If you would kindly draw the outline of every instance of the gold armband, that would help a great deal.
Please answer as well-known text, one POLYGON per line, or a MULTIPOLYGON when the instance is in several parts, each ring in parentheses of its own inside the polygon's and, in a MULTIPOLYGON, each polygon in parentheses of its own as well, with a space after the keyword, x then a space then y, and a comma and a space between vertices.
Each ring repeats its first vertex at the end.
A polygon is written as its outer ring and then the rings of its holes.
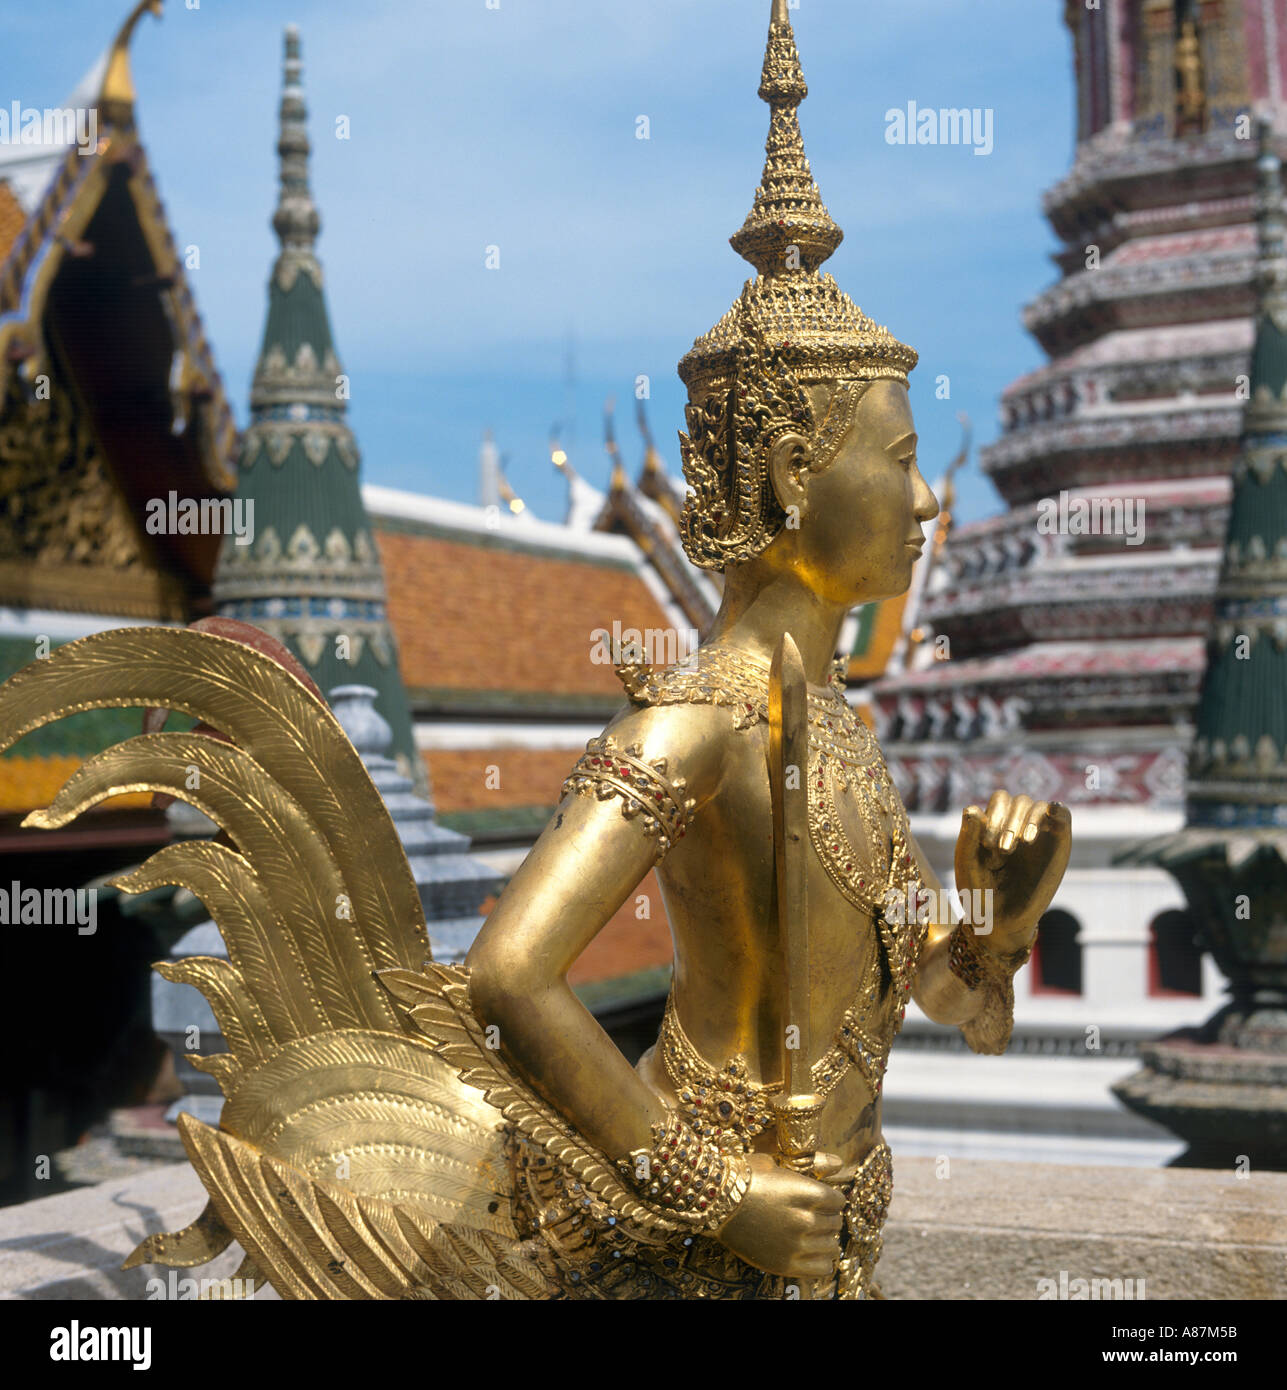
POLYGON ((975 1017, 960 1026, 967 1043, 974 1052, 995 1055, 1005 1052, 1012 1032, 1014 1003, 1013 976, 1031 957, 1032 945, 1018 951, 1000 954, 989 951, 981 945, 971 925, 963 921, 954 928, 949 941, 948 967, 951 973, 972 991, 981 990, 985 993, 981 1008, 975 1017))
POLYGON ((615 796, 621 799, 623 816, 628 820, 639 818, 645 835, 657 838, 659 859, 686 833, 695 802, 685 797, 686 783, 683 778, 667 779, 668 764, 665 758, 644 762, 637 744, 621 750, 608 735, 591 740, 563 785, 563 793, 594 794, 601 802, 615 796))
POLYGON ((749 1182, 749 1169, 745 1157, 723 1151, 714 1143, 703 1139, 676 1114, 671 1113, 665 1122, 652 1125, 654 1142, 651 1148, 635 1150, 617 1164, 644 1202, 662 1215, 695 1229, 715 1230, 728 1220, 746 1193, 749 1182))

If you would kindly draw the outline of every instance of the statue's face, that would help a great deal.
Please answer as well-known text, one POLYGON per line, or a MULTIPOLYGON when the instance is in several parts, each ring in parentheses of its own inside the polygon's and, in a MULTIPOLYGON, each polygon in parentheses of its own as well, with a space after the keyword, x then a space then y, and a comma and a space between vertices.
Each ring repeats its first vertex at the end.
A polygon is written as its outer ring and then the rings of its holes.
POLYGON ((794 559, 811 589, 826 601, 851 604, 902 594, 908 588, 914 565, 925 542, 921 524, 938 515, 938 502, 920 474, 916 457, 917 441, 906 386, 894 381, 874 382, 863 395, 848 434, 832 463, 822 471, 808 476, 794 559))

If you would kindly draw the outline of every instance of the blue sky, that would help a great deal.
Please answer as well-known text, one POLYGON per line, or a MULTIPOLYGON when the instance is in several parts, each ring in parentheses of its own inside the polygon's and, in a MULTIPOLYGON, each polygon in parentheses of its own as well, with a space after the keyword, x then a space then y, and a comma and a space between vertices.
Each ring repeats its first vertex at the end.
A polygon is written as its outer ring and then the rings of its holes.
MULTIPOLYGON (((193 284, 234 409, 243 424, 276 241, 268 225, 276 195, 276 124, 283 26, 300 24, 332 327, 353 386, 351 413, 369 481, 474 502, 481 430, 493 429, 512 483, 539 516, 562 519, 565 489, 547 460, 549 427, 562 420, 577 470, 602 486, 609 472, 600 441, 603 399, 618 396, 618 434, 632 467, 642 455, 632 418, 635 377, 650 377, 652 431, 675 472, 684 397, 675 362, 730 305, 750 270, 726 244, 748 211, 761 168, 768 109, 756 96, 770 0, 363 0, 198 0, 169 0, 161 23, 145 17, 133 43, 139 122, 178 242, 202 250, 193 284), (487 246, 500 247, 500 269, 485 269, 487 246), (352 138, 336 139, 336 117, 348 116, 352 138), (638 116, 648 116, 651 139, 636 139, 638 116), (569 343, 574 343, 575 389, 568 388, 569 343)), ((973 417, 976 446, 994 439, 1000 389, 1044 359, 1019 322, 1022 304, 1056 277, 1039 196, 1069 167, 1073 146, 1072 58, 1059 0, 801 0, 792 15, 811 95, 800 110, 805 142, 823 197, 847 238, 827 267, 861 307, 922 354, 911 384, 924 472, 932 480, 957 448, 959 410, 973 417), (888 145, 885 111, 907 106, 991 108, 996 148, 983 158, 967 147, 888 145), (951 400, 935 399, 937 375, 950 377, 951 400)), ((46 0, 4 12, 0 99, 35 107, 59 104, 107 44, 128 0, 46 0)), ((957 515, 968 520, 1000 509, 974 458, 962 485, 957 515)))

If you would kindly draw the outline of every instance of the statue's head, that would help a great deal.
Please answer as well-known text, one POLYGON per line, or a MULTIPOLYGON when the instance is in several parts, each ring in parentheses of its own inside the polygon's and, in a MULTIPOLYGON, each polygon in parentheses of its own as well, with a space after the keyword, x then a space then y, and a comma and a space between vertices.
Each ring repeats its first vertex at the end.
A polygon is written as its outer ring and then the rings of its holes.
POLYGON ((687 432, 679 437, 689 491, 681 521, 682 544, 694 565, 723 572, 753 562, 766 570, 789 565, 826 601, 852 603, 904 591, 910 579, 922 522, 937 513, 937 504, 918 473, 907 381, 918 355, 862 312, 820 267, 844 238, 820 199, 803 148, 796 109, 807 93, 785 4, 775 0, 760 93, 772 110, 765 168, 752 211, 731 243, 758 271, 726 315, 695 343, 678 367, 689 393, 687 432))

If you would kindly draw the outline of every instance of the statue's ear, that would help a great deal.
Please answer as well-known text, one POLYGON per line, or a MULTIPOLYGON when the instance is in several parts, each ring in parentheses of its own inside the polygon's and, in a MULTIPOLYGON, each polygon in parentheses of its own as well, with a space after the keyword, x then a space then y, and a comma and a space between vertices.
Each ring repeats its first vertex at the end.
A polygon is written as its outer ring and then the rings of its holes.
POLYGON ((790 515, 800 516, 804 513, 808 478, 813 456, 811 445, 806 437, 797 433, 789 433, 777 438, 770 447, 767 463, 769 477, 780 505, 790 515))

